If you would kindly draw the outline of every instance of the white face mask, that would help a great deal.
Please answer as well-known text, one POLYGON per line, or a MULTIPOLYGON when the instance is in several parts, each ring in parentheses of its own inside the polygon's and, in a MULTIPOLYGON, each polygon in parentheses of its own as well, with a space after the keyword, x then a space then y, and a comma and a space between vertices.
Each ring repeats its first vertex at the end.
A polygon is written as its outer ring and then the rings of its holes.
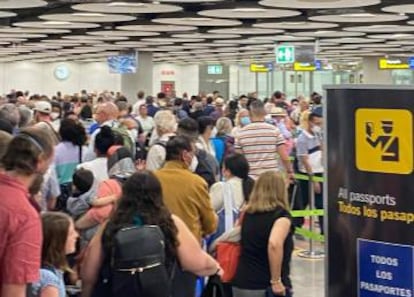
POLYGON ((50 116, 52 120, 55 120, 59 118, 59 113, 55 112, 52 112, 51 114, 50 112, 50 116))
POLYGON ((317 134, 321 133, 322 130, 320 126, 314 126, 313 125, 312 130, 315 134, 317 134))
POLYGON ((198 161, 197 157, 195 156, 193 156, 191 163, 189 167, 189 169, 191 172, 195 172, 199 162, 198 161))
POLYGON ((211 138, 215 138, 217 135, 217 128, 215 127, 212 129, 211 138))

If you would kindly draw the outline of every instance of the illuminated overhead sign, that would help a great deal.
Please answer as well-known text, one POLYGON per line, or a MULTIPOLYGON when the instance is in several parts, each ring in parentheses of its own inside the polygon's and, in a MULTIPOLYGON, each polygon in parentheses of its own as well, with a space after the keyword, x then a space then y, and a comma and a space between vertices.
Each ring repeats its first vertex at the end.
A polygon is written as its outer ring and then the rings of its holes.
POLYGON ((410 69, 410 64, 406 63, 408 62, 402 59, 398 58, 388 59, 384 58, 380 58, 379 61, 379 69, 387 70, 392 69, 410 69))
POLYGON ((316 69, 316 67, 314 63, 303 63, 295 62, 293 66, 295 72, 296 71, 315 71, 316 69))
POLYGON ((273 70, 273 65, 272 63, 260 64, 253 63, 251 64, 250 65, 250 71, 253 72, 268 72, 273 70))

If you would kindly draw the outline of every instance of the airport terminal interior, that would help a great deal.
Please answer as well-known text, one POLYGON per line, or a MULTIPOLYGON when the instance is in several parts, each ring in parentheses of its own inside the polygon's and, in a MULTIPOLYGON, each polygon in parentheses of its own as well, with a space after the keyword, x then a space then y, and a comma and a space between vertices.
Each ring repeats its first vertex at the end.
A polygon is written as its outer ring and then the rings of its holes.
MULTIPOLYGON (((21 235, 19 240, 30 245, 37 240, 37 250, 8 251, 9 240, 0 235, 0 297, 125 296, 126 292, 109 295, 92 294, 92 289, 101 279, 87 267, 95 267, 100 238, 114 240, 116 223, 129 213, 126 204, 143 207, 144 203, 122 202, 128 197, 128 181, 143 178, 139 173, 113 188, 100 185, 120 174, 124 165, 112 160, 120 147, 132 150, 133 171, 147 170, 149 177, 160 180, 163 193, 180 200, 180 179, 173 180, 162 168, 174 160, 199 175, 194 181, 193 190, 201 187, 207 196, 207 204, 200 207, 200 222, 188 222, 191 199, 179 206, 163 197, 167 207, 150 211, 155 217, 167 209, 180 218, 164 222, 165 213, 151 223, 160 227, 168 239, 175 238, 177 246, 185 229, 195 247, 184 252, 170 243, 166 245, 167 256, 188 264, 187 270, 179 275, 189 290, 167 295, 160 293, 152 296, 200 297, 210 275, 223 273, 221 261, 216 262, 217 254, 208 255, 212 233, 222 224, 221 236, 228 233, 229 214, 235 222, 234 209, 243 213, 241 240, 242 252, 232 288, 226 287, 226 297, 262 296, 341 297, 346 295, 327 296, 327 240, 324 236, 328 227, 324 181, 324 138, 326 86, 355 88, 366 85, 388 85, 399 89, 414 85, 414 0, 174 0, 135 1, 129 0, 0 0, 0 128, 8 137, 0 134, 2 165, 0 176, 0 193, 14 195, 9 184, 16 174, 12 166, 22 166, 32 182, 38 172, 46 173, 34 193, 26 185, 37 211, 42 214, 34 233, 43 230, 42 258, 23 256, 40 252, 39 238, 19 230, 19 223, 13 225, 7 202, 0 202, 0 230, 21 235), (261 181, 266 182, 266 168, 281 172, 288 191, 286 208, 291 228, 283 234, 283 225, 265 225, 266 218, 253 220, 253 201, 259 199, 261 181), (46 255, 45 246, 54 230, 44 225, 60 219, 50 211, 66 212, 71 215, 67 246, 71 233, 76 234, 76 251, 66 252, 58 267, 46 255), (258 236, 246 239, 259 226, 267 230, 270 244, 261 251, 272 253, 272 241, 287 254, 292 253, 292 259, 267 259, 245 252, 253 247, 259 250, 258 236), (203 162, 196 150, 204 151, 215 160, 216 172, 212 173, 213 181, 195 169, 203 162), (238 189, 230 192, 244 200, 226 211, 225 188, 232 178, 238 178, 238 189), (8 160, 30 158, 39 149, 53 162, 46 167, 39 161, 29 165, 8 160), (55 157, 33 129, 45 122, 42 129, 54 140, 55 157), (270 149, 267 141, 256 151, 252 148, 266 138, 278 149, 259 160, 261 153, 270 149), (17 266, 29 265, 20 270, 7 267, 15 255, 23 257, 17 266), (213 230, 208 229, 207 209, 217 214, 213 230), (185 252, 206 260, 204 266, 194 260, 183 260, 185 252), (88 191, 78 192, 75 181, 84 186, 90 181, 88 191), (34 146, 29 151, 11 150, 13 146, 34 146), (80 204, 83 195, 95 188, 96 193, 80 204), (276 132, 265 126, 248 129, 259 122, 270 124, 276 132), (247 276, 250 265, 259 271, 256 276, 247 276), (111 134, 114 142, 103 150, 109 138, 104 132, 111 134), (191 140, 190 149, 176 139, 191 140), (287 240, 272 239, 273 231, 287 240), (246 195, 247 179, 251 180, 250 192, 246 195), (85 133, 85 141, 72 139, 85 133), (246 162, 248 172, 239 178, 246 162), (290 251, 288 237, 295 243, 290 251), (65 276, 51 281, 65 270, 65 276), (271 289, 262 288, 263 280, 271 289), (119 172, 111 171, 115 163, 119 172)), ((398 291, 371 294, 347 296, 354 297, 413 296, 398 291)), ((366 122, 366 138, 377 136, 374 124, 366 122)), ((146 225, 145 220, 135 214, 130 223, 146 225)), ((392 130, 392 121, 382 121, 384 132, 392 130)), ((131 296, 151 296, 141 288, 141 292, 131 296)), ((191 183, 193 177, 182 178, 183 184, 191 183)), ((143 193, 149 190, 143 186, 134 189, 143 193)), ((217 293, 204 296, 225 297, 217 293)), ((22 217, 33 215, 28 211, 22 217)))

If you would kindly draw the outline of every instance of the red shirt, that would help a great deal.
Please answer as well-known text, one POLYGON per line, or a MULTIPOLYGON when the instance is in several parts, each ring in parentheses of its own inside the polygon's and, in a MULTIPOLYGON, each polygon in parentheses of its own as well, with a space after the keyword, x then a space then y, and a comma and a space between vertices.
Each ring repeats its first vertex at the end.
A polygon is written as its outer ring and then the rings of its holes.
POLYGON ((39 215, 30 203, 28 199, 28 193, 26 187, 12 178, 0 172, 0 296, 3 284, 24 284, 34 282, 38 280, 41 260, 41 248, 42 240, 41 221, 39 215))

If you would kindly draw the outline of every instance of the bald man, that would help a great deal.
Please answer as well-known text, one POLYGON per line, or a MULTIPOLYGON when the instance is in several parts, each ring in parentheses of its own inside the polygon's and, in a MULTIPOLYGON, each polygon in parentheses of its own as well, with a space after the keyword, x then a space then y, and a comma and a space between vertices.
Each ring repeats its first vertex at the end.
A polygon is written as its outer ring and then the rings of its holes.
MULTIPOLYGON (((113 127, 117 127, 119 124, 117 120, 119 113, 119 109, 114 103, 110 102, 103 102, 105 103, 98 104, 96 110, 95 115, 95 119, 99 126, 99 127, 106 126, 113 127)), ((85 154, 84 161, 90 161, 96 158, 95 149, 95 139, 96 135, 100 132, 100 127, 91 134, 88 148, 85 154)))

